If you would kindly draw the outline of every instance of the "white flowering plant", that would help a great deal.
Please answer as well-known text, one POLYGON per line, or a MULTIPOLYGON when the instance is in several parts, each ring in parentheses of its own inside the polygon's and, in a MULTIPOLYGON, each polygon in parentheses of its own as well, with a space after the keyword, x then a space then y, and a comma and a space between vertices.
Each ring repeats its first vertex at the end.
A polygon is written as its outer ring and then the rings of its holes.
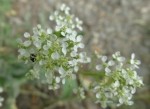
MULTIPOLYGON (((33 34, 29 34, 29 33, 25 31, 23 40, 19 39, 18 41, 19 45, 19 59, 23 60, 25 63, 29 63, 32 67, 30 71, 27 75, 29 77, 38 79, 43 82, 48 84, 49 88, 55 90, 66 84, 66 79, 72 79, 77 81, 79 89, 73 92, 78 92, 81 98, 86 98, 85 91, 90 91, 95 95, 96 103, 100 102, 103 107, 114 105, 121 106, 119 105, 126 104, 130 105, 134 103, 131 100, 132 96, 135 92, 137 87, 143 85, 141 77, 138 76, 136 70, 141 62, 134 59, 135 55, 133 53, 129 61, 128 61, 117 52, 116 52, 109 61, 106 56, 101 56, 97 53, 97 59, 101 58, 101 65, 96 65, 96 69, 98 72, 103 74, 101 78, 95 79, 90 80, 90 87, 86 88, 82 83, 82 81, 79 77, 80 73, 79 72, 79 65, 92 62, 91 58, 86 55, 86 52, 80 52, 84 47, 82 40, 83 36, 79 33, 83 30, 82 27, 82 21, 78 18, 71 14, 70 13, 70 8, 63 4, 60 9, 54 12, 49 18, 51 21, 55 21, 56 24, 55 28, 48 27, 50 28, 43 29, 41 25, 37 25, 37 26, 33 28, 33 34)), ((95 77, 90 76, 93 78, 95 77)))
POLYGON ((102 80, 97 81, 93 83, 93 89, 92 89, 96 96, 97 100, 97 102, 99 102, 101 103, 103 107, 106 107, 108 105, 113 106, 114 104, 118 106, 122 105, 123 104, 131 105, 133 104, 132 97, 135 92, 137 87, 141 87, 143 84, 142 79, 141 77, 137 75, 136 69, 138 69, 140 64, 140 61, 135 59, 135 54, 132 54, 130 60, 124 59, 126 58, 122 56, 121 57, 120 52, 115 52, 117 53, 113 54, 111 58, 109 60, 107 56, 101 56, 97 54, 97 57, 101 59, 102 64, 98 65, 96 65, 96 70, 100 71, 101 73, 104 72, 104 76, 102 80))

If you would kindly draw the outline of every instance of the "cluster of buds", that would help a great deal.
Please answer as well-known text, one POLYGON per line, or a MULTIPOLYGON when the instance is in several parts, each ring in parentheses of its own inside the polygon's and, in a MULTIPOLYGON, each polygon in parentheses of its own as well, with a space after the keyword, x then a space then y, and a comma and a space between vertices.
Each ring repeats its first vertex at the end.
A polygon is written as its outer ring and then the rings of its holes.
MULTIPOLYGON (((0 96, 0 108, 2 105, 3 100, 4 102, 4 98, 0 96)), ((3 88, 1 86, 0 88, 0 93, 4 92, 3 91, 3 88)))
POLYGON ((113 54, 111 58, 109 60, 107 56, 101 56, 97 55, 100 59, 102 63, 101 65, 96 65, 96 69, 101 73, 104 73, 104 77, 103 80, 100 80, 94 83, 93 91, 95 94, 97 101, 101 103, 103 107, 106 107, 108 105, 112 106, 115 105, 119 106, 123 104, 131 105, 133 104, 132 97, 135 92, 136 92, 136 88, 141 86, 142 85, 143 85, 142 79, 137 74, 136 69, 140 67, 137 66, 140 65, 140 62, 141 61, 133 59, 135 58, 135 54, 132 54, 130 60, 126 60, 125 57, 121 56, 120 53, 121 52, 115 52, 117 53, 113 54))
POLYGON ((33 36, 28 33, 24 33, 24 35, 25 41, 19 40, 19 59, 23 59, 26 63, 30 63, 32 62, 33 67, 30 72, 30 76, 31 75, 35 78, 40 79, 40 75, 45 75, 46 81, 49 85, 49 89, 58 89, 60 86, 60 84, 65 84, 65 82, 67 78, 71 78, 75 79, 76 78, 76 74, 74 74, 78 71, 80 62, 81 63, 87 63, 91 61, 89 57, 87 57, 85 52, 79 52, 79 48, 80 49, 84 48, 84 44, 82 42, 82 38, 83 36, 76 31, 82 31, 81 23, 82 25, 82 21, 78 20, 80 19, 75 17, 69 13, 70 8, 63 4, 58 11, 55 11, 53 15, 49 16, 50 20, 54 20, 56 22, 56 26, 54 29, 50 28, 45 29, 47 30, 42 29, 41 25, 37 25, 37 27, 33 28, 33 36))

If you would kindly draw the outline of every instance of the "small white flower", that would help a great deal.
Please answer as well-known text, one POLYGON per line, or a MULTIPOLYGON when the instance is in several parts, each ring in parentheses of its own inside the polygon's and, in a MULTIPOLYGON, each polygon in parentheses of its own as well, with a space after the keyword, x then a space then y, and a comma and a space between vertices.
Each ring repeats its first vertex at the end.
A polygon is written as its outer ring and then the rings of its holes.
POLYGON ((76 40, 77 42, 81 42, 82 38, 82 36, 80 35, 78 36, 77 36, 76 40))
POLYGON ((69 15, 69 11, 70 9, 71 8, 67 7, 65 9, 65 14, 68 15, 69 15))
POLYGON ((72 30, 69 28, 67 28, 66 32, 70 34, 71 32, 72 34, 72 30))
POLYGON ((33 43, 35 46, 36 47, 39 49, 41 48, 41 43, 38 39, 37 41, 34 41, 33 43))
POLYGON ((59 74, 63 75, 67 72, 62 68, 64 67, 60 67, 58 71, 59 73, 59 74))
POLYGON ((58 83, 60 82, 60 78, 58 77, 55 78, 57 84, 58 83))
POLYGON ((133 105, 135 103, 133 101, 129 101, 128 104, 129 105, 133 105))
POLYGON ((77 28, 81 31, 84 29, 79 25, 77 25, 77 28))
POLYGON ((83 43, 79 43, 77 46, 80 48, 84 48, 84 44, 83 43))
POLYGON ((67 34, 65 32, 61 32, 61 35, 64 36, 67 34))
POLYGON ((120 104, 123 104, 124 103, 124 99, 122 98, 120 98, 119 101, 120 104))
POLYGON ((100 93, 96 93, 96 98, 99 98, 97 99, 101 98, 101 97, 100 93))
POLYGON ((63 11, 64 11, 66 7, 65 3, 64 5, 63 3, 60 8, 62 12, 63 11))
POLYGON ((72 66, 76 66, 77 64, 77 60, 75 59, 72 60, 67 62, 72 66))
POLYGON ((47 30, 47 34, 52 34, 52 29, 48 28, 47 30))
POLYGON ((65 84, 66 80, 64 79, 66 78, 62 79, 62 84, 65 84))
POLYGON ((109 66, 111 66, 115 65, 115 62, 112 60, 111 59, 108 63, 109 66))
POLYGON ((56 26, 55 29, 55 31, 60 31, 61 27, 60 26, 56 26))
POLYGON ((63 54, 66 55, 67 54, 67 50, 64 46, 62 49, 63 54))
POLYGON ((24 48, 23 50, 22 48, 17 51, 19 52, 21 56, 29 57, 30 56, 29 52, 27 52, 24 48))
POLYGON ((24 35, 25 38, 29 38, 30 36, 31 35, 27 32, 25 32, 24 35))
POLYGON ((121 62, 125 61, 125 58, 123 57, 117 57, 117 59, 120 63, 121 62))
POLYGON ((77 56, 77 52, 73 51, 70 53, 71 57, 76 57, 77 56))
POLYGON ((26 41, 22 44, 26 47, 29 47, 31 45, 31 41, 29 40, 26 41))
POLYGON ((116 83, 113 84, 113 87, 117 88, 118 86, 119 88, 120 84, 118 80, 114 82, 116 83))
POLYGON ((58 52, 57 51, 51 54, 52 59, 57 60, 61 57, 60 56, 58 52))
POLYGON ((74 70, 76 73, 79 69, 79 67, 77 66, 76 67, 75 65, 74 70))
POLYGON ((52 42, 48 40, 47 42, 47 46, 50 47, 51 47, 52 43, 52 42))
POLYGON ((132 95, 133 94, 136 92, 136 88, 132 88, 131 91, 132 95))
POLYGON ((107 56, 102 56, 101 58, 102 62, 106 62, 107 60, 107 56))
POLYGON ((50 48, 46 45, 44 45, 43 48, 44 50, 48 50, 50 48))
POLYGON ((109 74, 111 71, 107 66, 105 69, 106 74, 109 74))
POLYGON ((102 69, 102 65, 96 65, 96 70, 101 70, 102 69))
POLYGON ((64 19, 64 16, 63 18, 60 14, 59 17, 59 19, 62 20, 64 19))

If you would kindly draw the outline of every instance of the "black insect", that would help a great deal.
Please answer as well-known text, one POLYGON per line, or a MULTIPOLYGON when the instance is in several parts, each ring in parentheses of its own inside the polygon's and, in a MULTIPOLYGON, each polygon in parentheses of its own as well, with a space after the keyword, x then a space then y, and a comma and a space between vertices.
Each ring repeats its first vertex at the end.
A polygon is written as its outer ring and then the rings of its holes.
POLYGON ((36 60, 36 55, 34 54, 30 54, 30 60, 33 62, 37 61, 36 60))

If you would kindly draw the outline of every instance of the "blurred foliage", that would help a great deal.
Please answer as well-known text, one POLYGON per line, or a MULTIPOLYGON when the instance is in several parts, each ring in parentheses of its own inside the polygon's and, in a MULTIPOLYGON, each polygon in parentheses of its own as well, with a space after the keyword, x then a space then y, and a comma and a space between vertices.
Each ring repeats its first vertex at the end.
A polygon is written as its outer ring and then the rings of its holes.
POLYGON ((25 74, 28 70, 28 67, 22 63, 18 61, 17 56, 17 47, 16 38, 18 37, 14 36, 14 35, 12 31, 13 25, 10 24, 9 19, 7 16, 7 14, 10 10, 11 12, 11 7, 12 1, 10 0, 1 0, 0 3, 0 83, 4 88, 6 95, 6 100, 5 105, 6 105, 5 109, 14 109, 16 108, 15 103, 15 99, 18 95, 19 93, 19 89, 20 85, 22 85, 25 81, 25 77, 24 79, 25 74))

